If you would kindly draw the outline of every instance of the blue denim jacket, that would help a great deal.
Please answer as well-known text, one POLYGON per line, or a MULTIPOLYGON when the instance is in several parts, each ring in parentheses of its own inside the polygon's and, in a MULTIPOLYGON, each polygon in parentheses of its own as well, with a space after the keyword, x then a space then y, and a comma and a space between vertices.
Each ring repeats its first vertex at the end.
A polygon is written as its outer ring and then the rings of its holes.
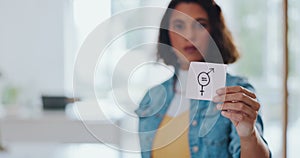
MULTIPOLYGON (((191 158, 240 158, 240 142, 239 137, 234 126, 230 120, 220 115, 219 111, 215 109, 215 103, 208 101, 190 99, 190 119, 188 139, 189 142, 191 158)), ((135 111, 139 118, 139 134, 142 158, 151 158, 151 151, 156 131, 160 124, 174 96, 173 86, 174 76, 173 77, 159 85, 152 88, 147 92, 140 103, 139 108, 135 111)), ((245 79, 227 74, 226 81, 226 86, 242 86, 254 92, 254 88, 245 79)), ((263 123, 260 115, 258 115, 256 126, 261 136, 263 131, 263 123)))

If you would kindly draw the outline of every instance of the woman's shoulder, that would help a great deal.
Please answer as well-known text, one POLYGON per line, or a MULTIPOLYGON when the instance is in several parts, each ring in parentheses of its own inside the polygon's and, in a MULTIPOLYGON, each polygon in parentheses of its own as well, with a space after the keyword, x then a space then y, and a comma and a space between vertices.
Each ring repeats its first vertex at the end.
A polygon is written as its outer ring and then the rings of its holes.
POLYGON ((147 90, 145 95, 143 96, 148 96, 146 95, 150 93, 154 94, 158 94, 160 90, 161 92, 162 90, 165 91, 171 88, 173 84, 174 78, 174 76, 173 76, 171 77, 166 80, 156 84, 148 88, 148 90, 147 90))
POLYGON ((232 82, 243 82, 241 81, 246 82, 244 81, 248 82, 248 81, 247 77, 238 75, 234 75, 230 73, 226 73, 226 80, 232 82))
POLYGON ((226 78, 226 86, 241 86, 250 90, 253 90, 254 92, 254 87, 252 85, 249 81, 247 77, 237 75, 233 75, 229 73, 227 73, 226 78))
POLYGON ((159 109, 164 105, 165 101, 169 98, 170 94, 169 94, 173 87, 172 88, 173 82, 173 78, 171 78, 167 80, 148 89, 145 93, 143 97, 139 103, 139 105, 137 109, 135 111, 138 116, 142 116, 142 118, 145 114, 147 116, 150 115, 153 111, 153 109, 159 109))

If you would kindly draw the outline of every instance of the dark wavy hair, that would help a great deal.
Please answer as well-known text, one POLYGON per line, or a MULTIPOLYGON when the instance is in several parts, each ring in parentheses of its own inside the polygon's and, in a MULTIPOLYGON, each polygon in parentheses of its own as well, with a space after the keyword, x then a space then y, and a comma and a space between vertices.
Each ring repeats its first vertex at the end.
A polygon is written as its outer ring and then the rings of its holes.
MULTIPOLYGON (((210 35, 214 41, 220 52, 222 56, 223 63, 226 64, 234 63, 239 57, 239 53, 233 41, 232 36, 225 23, 223 14, 221 9, 218 4, 215 3, 214 0, 172 0, 168 6, 168 8, 173 9, 180 3, 195 3, 201 6, 205 10, 208 15, 210 27, 210 35)), ((169 25, 170 19, 172 12, 167 10, 163 16, 160 26, 158 42, 159 42, 157 49, 157 56, 158 60, 162 58, 166 65, 173 65, 177 70, 179 65, 176 54, 169 48, 171 47, 166 47, 166 45, 172 47, 170 40, 169 33, 169 29, 168 31, 169 25)))

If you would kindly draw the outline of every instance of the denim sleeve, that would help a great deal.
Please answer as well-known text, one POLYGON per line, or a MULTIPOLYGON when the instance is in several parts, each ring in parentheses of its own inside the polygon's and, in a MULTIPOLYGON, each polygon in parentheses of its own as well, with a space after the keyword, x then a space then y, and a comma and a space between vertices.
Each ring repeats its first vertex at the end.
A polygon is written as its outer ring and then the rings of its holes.
MULTIPOLYGON (((233 157, 234 158, 240 158, 240 140, 235 128, 234 125, 231 125, 231 131, 230 136, 231 140, 229 146, 229 150, 233 157)), ((263 141, 268 145, 266 141, 263 137, 263 129, 264 131, 263 121, 261 115, 261 110, 259 110, 256 123, 255 125, 263 141)), ((255 93, 255 89, 254 88, 247 80, 243 78, 239 78, 239 80, 236 84, 245 88, 254 93, 255 93)), ((269 148, 270 158, 272 157, 272 155, 270 149, 269 148)))
POLYGON ((235 127, 232 123, 231 127, 231 131, 230 136, 231 140, 229 144, 229 151, 233 158, 240 158, 240 140, 235 128, 235 127))
POLYGON ((142 116, 143 111, 146 109, 147 105, 149 105, 149 103, 151 100, 150 95, 149 97, 149 92, 148 90, 141 101, 140 100, 139 106, 135 111, 135 112, 138 116, 142 116))

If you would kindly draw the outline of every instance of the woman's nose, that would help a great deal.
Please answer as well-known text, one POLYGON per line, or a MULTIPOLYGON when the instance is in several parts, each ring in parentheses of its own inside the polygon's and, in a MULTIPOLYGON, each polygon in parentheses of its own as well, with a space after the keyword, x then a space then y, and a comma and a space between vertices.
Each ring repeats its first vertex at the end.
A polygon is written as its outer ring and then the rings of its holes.
POLYGON ((184 34, 184 38, 188 41, 193 41, 193 43, 196 39, 196 33, 194 29, 193 28, 189 28, 188 30, 187 28, 184 34))

